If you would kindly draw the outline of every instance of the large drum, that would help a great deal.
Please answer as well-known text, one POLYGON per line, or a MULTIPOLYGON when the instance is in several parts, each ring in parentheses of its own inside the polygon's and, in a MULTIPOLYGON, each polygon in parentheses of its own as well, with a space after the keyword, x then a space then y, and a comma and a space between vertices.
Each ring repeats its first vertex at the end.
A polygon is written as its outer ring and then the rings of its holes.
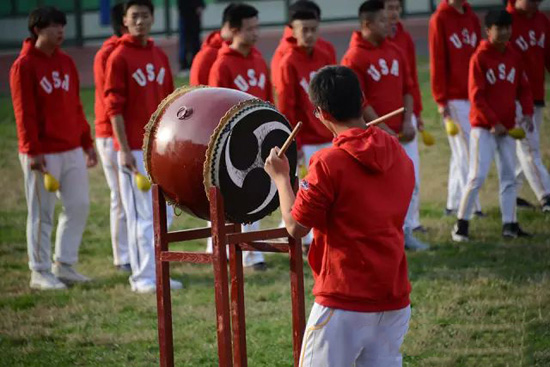
MULTIPOLYGON (((291 132, 291 127, 286 118, 271 105, 246 93, 226 88, 183 87, 176 90, 161 103, 147 125, 143 148, 145 164, 151 182, 158 184, 170 203, 200 218, 209 219, 209 204, 206 191, 212 186, 218 186, 224 199, 226 220, 238 223, 249 223, 259 220, 278 208, 279 202, 276 187, 262 167, 273 146, 281 147, 291 132)), ((294 142, 286 153, 289 160, 291 173, 295 173, 297 161, 297 150, 294 142)))

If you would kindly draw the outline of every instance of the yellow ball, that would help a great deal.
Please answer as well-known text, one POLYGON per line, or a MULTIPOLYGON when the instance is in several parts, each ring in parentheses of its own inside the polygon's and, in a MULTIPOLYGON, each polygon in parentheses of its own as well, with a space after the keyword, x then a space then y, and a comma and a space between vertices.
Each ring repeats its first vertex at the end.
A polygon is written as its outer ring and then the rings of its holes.
POLYGON ((142 191, 146 192, 146 191, 150 190, 151 186, 151 185, 149 181, 145 176, 138 172, 135 173, 135 178, 136 186, 142 191))
POLYGON ((448 135, 453 136, 457 135, 459 133, 459 129, 455 122, 450 118, 446 118, 445 121, 445 125, 446 131, 448 135))
POLYGON ((435 144, 435 139, 432 134, 425 130, 424 130, 421 132, 423 141, 426 146, 431 146, 435 144))
POLYGON ((60 185, 58 181, 54 176, 49 173, 45 173, 44 176, 44 186, 47 191, 51 192, 55 192, 59 190, 60 186, 60 185))
POLYGON ((510 129, 508 132, 509 135, 515 139, 519 139, 517 140, 524 139, 526 135, 526 134, 524 129, 520 127, 515 127, 517 128, 510 129))

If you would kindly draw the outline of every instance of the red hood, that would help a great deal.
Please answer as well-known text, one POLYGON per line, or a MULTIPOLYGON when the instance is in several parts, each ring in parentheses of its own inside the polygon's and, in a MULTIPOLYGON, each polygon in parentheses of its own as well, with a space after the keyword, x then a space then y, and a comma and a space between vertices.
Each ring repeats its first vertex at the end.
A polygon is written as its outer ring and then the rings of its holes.
POLYGON ((232 49, 228 43, 224 43, 221 48, 218 55, 222 56, 226 55, 230 56, 239 57, 244 59, 251 58, 259 56, 261 56, 261 53, 254 47, 251 48, 251 52, 246 56, 239 52, 239 51, 232 49))
MULTIPOLYGON (((482 40, 480 43, 477 51, 488 51, 493 52, 496 54, 500 54, 500 52, 487 40, 482 40)), ((507 44, 507 50, 510 46, 510 43, 507 44)))
POLYGON ((131 47, 138 48, 152 48, 154 44, 153 40, 152 39, 148 39, 146 44, 147 45, 143 46, 138 39, 134 37, 129 34, 126 34, 121 37, 120 38, 120 43, 131 47))
POLYGON ((448 4, 448 0, 443 0, 438 7, 437 11, 442 12, 444 12, 458 16, 465 16, 473 12, 471 6, 468 2, 464 3, 463 7, 465 11, 464 14, 460 14, 456 9, 448 4))
POLYGON ((346 131, 334 138, 333 145, 343 150, 369 170, 377 172, 383 172, 389 169, 393 164, 396 156, 395 151, 401 147, 395 138, 384 132, 380 128, 372 127, 365 130, 358 128, 353 128, 346 131))
POLYGON ((202 47, 209 47, 217 49, 223 48, 222 47, 225 42, 225 40, 221 37, 221 33, 219 30, 215 31, 214 31, 209 34, 204 42, 202 47))
POLYGON ((359 31, 354 31, 351 38, 350 43, 350 48, 354 47, 358 47, 366 49, 376 49, 382 46, 382 45, 385 41, 385 40, 378 46, 376 46, 371 43, 363 38, 361 32, 359 31))
POLYGON ((120 37, 119 37, 116 35, 112 35, 111 37, 105 40, 102 46, 104 47, 111 46, 116 46, 120 41, 120 37))
MULTIPOLYGON (((31 53, 38 56, 45 57, 50 57, 43 52, 35 48, 35 43, 36 41, 30 38, 27 38, 23 43, 20 53, 21 56, 27 55, 31 53)), ((56 55, 59 51, 58 47, 53 52, 52 56, 56 55)))
POLYGON ((516 0, 508 0, 506 10, 511 13, 514 12, 516 12, 515 6, 516 0))

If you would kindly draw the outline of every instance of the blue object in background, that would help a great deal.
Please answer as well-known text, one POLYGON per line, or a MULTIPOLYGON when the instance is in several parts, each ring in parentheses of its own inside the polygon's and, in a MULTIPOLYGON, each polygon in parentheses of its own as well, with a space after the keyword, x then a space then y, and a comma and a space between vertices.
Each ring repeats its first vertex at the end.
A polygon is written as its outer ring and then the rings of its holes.
POLYGON ((100 17, 100 24, 104 26, 110 25, 110 19, 111 7, 110 0, 100 0, 100 9, 99 13, 100 17))

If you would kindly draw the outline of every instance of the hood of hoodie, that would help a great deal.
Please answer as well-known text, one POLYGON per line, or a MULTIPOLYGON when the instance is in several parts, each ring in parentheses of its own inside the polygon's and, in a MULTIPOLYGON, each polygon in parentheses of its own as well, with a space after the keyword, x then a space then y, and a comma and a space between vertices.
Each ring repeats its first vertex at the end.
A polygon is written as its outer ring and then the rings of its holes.
POLYGON ((119 37, 116 35, 112 35, 111 37, 105 40, 102 46, 104 47, 109 46, 116 46, 120 41, 120 37, 119 37))
POLYGON ((136 48, 152 48, 154 44, 153 40, 152 39, 148 39, 146 44, 144 47, 141 43, 137 38, 129 34, 124 34, 119 40, 121 44, 136 48))
POLYGON ((228 43, 224 43, 221 48, 219 52, 219 56, 226 56, 238 57, 244 59, 254 58, 262 55, 261 54, 255 47, 252 47, 250 53, 246 56, 239 52, 239 51, 232 49, 228 43))
POLYGON ((381 48, 386 41, 387 40, 383 40, 377 47, 370 42, 364 39, 360 31, 354 31, 352 34, 350 42, 350 48, 356 47, 365 49, 369 50, 381 48))
POLYGON ((437 11, 442 12, 448 13, 450 15, 459 16, 457 17, 467 16, 473 11, 470 4, 468 2, 464 3, 463 7, 464 9, 464 14, 459 13, 455 8, 448 4, 448 0, 443 0, 438 7, 437 11))
POLYGON ((202 47, 209 47, 217 49, 223 48, 222 47, 225 42, 225 40, 221 37, 221 33, 220 30, 216 30, 218 31, 214 31, 209 34, 204 42, 202 47))
POLYGON ((375 127, 365 129, 353 128, 345 131, 334 139, 333 145, 343 150, 370 171, 383 172, 392 167, 397 156, 396 152, 401 148, 397 140, 381 130, 375 127))
MULTIPOLYGON (((482 40, 479 45, 478 50, 477 48, 476 52, 484 51, 488 51, 495 54, 501 55, 501 54, 498 49, 493 46, 488 40, 482 40)), ((510 47, 510 43, 508 42, 506 46, 506 50, 508 50, 510 47)))
POLYGON ((35 47, 35 43, 36 41, 30 38, 28 38, 24 40, 20 54, 22 56, 27 55, 32 53, 33 54, 40 57, 49 58, 54 56, 58 54, 60 48, 56 48, 51 56, 49 56, 40 50, 35 47))

